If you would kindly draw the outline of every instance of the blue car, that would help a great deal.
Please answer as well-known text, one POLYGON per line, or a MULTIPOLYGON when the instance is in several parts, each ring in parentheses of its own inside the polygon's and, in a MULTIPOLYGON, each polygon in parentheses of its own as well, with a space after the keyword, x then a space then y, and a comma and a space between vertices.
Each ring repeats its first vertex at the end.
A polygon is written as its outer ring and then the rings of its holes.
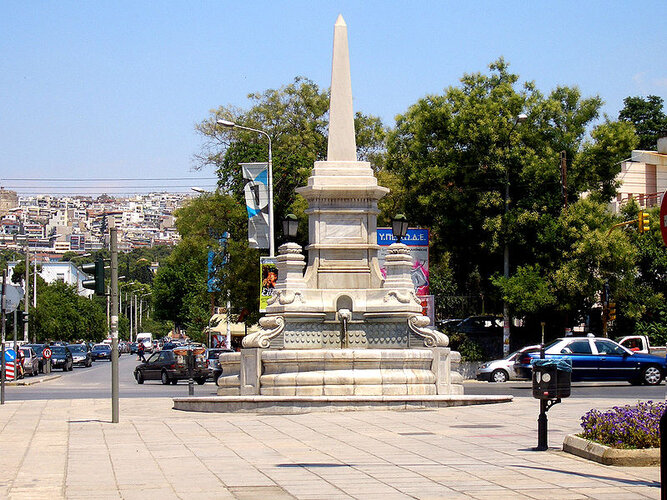
MULTIPOLYGON (((633 352, 606 338, 588 337, 565 337, 555 341, 545 347, 545 358, 549 359, 568 358, 572 361, 572 381, 590 380, 603 381, 625 380, 634 385, 658 385, 667 374, 667 360, 663 357, 633 352)), ((525 353, 519 359, 516 367, 517 371, 530 378, 532 360, 539 358, 540 353, 525 353)))

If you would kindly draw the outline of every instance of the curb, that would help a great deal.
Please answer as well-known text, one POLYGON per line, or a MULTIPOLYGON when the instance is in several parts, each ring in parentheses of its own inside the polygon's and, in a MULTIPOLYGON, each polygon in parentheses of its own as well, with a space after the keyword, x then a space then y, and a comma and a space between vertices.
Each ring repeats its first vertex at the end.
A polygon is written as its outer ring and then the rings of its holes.
POLYGON ((5 382, 5 386, 29 386, 57 379, 63 376, 61 375, 46 375, 48 376, 28 379, 30 380, 23 379, 16 381, 9 382, 5 382))
POLYGON ((563 451, 590 460, 606 465, 638 467, 658 466, 660 463, 660 448, 638 449, 622 449, 614 448, 591 441, 572 434, 566 436, 563 445, 563 451))

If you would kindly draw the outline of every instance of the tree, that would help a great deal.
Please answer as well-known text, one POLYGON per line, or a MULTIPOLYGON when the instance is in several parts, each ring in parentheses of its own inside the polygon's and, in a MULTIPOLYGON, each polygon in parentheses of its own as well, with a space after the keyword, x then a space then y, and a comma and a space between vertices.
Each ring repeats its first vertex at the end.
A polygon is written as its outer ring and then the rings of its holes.
MULTIPOLYGON (((233 106, 222 106, 212 111, 210 116, 195 127, 204 140, 201 152, 195 155, 195 162, 198 168, 214 167, 219 179, 218 186, 222 192, 230 194, 240 203, 244 203, 242 174, 238 165, 242 162, 268 161, 268 150, 266 138, 259 134, 240 129, 232 130, 215 125, 218 118, 229 119, 241 125, 266 131, 272 137, 275 221, 279 221, 289 212, 297 214, 303 203, 295 192, 296 188, 305 185, 315 161, 326 160, 329 95, 310 80, 298 76, 293 82, 278 89, 272 89, 248 95, 253 105, 246 111, 233 106)), ((386 131, 379 118, 357 112, 355 118, 358 157, 363 160, 380 160, 383 151, 386 131)))
POLYGON ((633 124, 639 137, 639 149, 646 150, 655 150, 657 145, 657 141, 667 130, 667 116, 663 110, 663 98, 654 95, 650 95, 645 98, 639 96, 633 97, 626 97, 624 100, 624 107, 619 113, 619 120, 631 123, 633 124))
POLYGON ((103 307, 98 301, 85 298, 77 294, 75 287, 68 285, 61 281, 57 281, 52 284, 41 283, 38 287, 37 300, 37 310, 30 310, 31 322, 30 327, 32 331, 37 332, 38 341, 51 340, 61 340, 72 342, 80 339, 93 340, 101 340, 106 337, 107 330, 106 313, 103 307))
MULTIPOLYGON (((598 116, 602 102, 599 97, 582 98, 579 89, 561 86, 544 96, 532 82, 519 83, 519 76, 511 73, 505 61, 501 59, 490 65, 490 74, 465 74, 459 87, 450 87, 441 95, 430 95, 420 100, 397 118, 397 125, 388 138, 387 170, 399 177, 404 188, 403 207, 411 222, 431 229, 432 241, 431 261, 436 263, 447 253, 458 289, 469 291, 471 285, 487 298, 494 297, 497 302, 490 305, 498 311, 500 299, 515 297, 512 302, 516 309, 526 312, 548 309, 553 303, 545 292, 556 285, 543 279, 562 263, 561 252, 566 242, 554 247, 553 238, 558 236, 564 204, 561 188, 560 152, 565 150, 568 160, 568 202, 572 205, 585 190, 594 200, 607 201, 615 192, 614 177, 620 169, 618 162, 624 158, 621 150, 635 144, 635 134, 626 124, 607 122, 594 129, 589 141, 586 132, 598 116), (501 270, 505 245, 509 245, 512 281, 491 278, 501 270), (529 302, 518 297, 525 292, 535 294, 529 302), (517 115, 527 113, 526 123, 517 123, 517 115), (504 195, 509 186, 509 198, 504 195)), ((584 297, 592 297, 587 289, 567 304, 573 311, 580 311, 584 297)))

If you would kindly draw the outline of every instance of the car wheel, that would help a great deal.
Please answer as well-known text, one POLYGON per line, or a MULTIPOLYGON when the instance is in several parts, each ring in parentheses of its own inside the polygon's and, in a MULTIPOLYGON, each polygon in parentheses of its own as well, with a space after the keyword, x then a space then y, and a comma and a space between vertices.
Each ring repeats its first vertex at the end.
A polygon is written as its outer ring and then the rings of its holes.
POLYGON ((501 369, 497 369, 492 372, 490 380, 491 382, 500 383, 506 382, 509 380, 509 376, 507 372, 501 369))
POLYGON ((175 378, 171 380, 171 384, 173 385, 177 385, 178 379, 175 378))
POLYGON ((634 379, 630 379, 629 382, 631 385, 636 386, 642 385, 643 380, 640 378, 632 378, 634 379))
POLYGON ((662 379, 662 372, 658 367, 654 366, 649 366, 644 368, 642 372, 642 379, 645 384, 650 385, 659 385, 662 379))
POLYGON ((144 377, 141 371, 138 371, 136 374, 136 379, 138 384, 143 384, 144 382, 144 377))
POLYGON ((198 385, 202 385, 205 384, 206 380, 206 378, 202 378, 204 377, 200 378, 195 379, 195 380, 198 385))
POLYGON ((166 371, 163 371, 161 374, 161 381, 163 385, 165 385, 169 384, 170 380, 170 379, 166 371))

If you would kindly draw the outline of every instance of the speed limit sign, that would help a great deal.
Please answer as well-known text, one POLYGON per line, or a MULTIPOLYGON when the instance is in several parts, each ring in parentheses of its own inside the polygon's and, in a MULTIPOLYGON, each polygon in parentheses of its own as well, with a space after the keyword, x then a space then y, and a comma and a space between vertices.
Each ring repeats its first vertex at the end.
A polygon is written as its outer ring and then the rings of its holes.
POLYGON ((44 358, 48 359, 51 357, 52 353, 52 351, 48 347, 43 349, 43 353, 42 353, 44 358))

